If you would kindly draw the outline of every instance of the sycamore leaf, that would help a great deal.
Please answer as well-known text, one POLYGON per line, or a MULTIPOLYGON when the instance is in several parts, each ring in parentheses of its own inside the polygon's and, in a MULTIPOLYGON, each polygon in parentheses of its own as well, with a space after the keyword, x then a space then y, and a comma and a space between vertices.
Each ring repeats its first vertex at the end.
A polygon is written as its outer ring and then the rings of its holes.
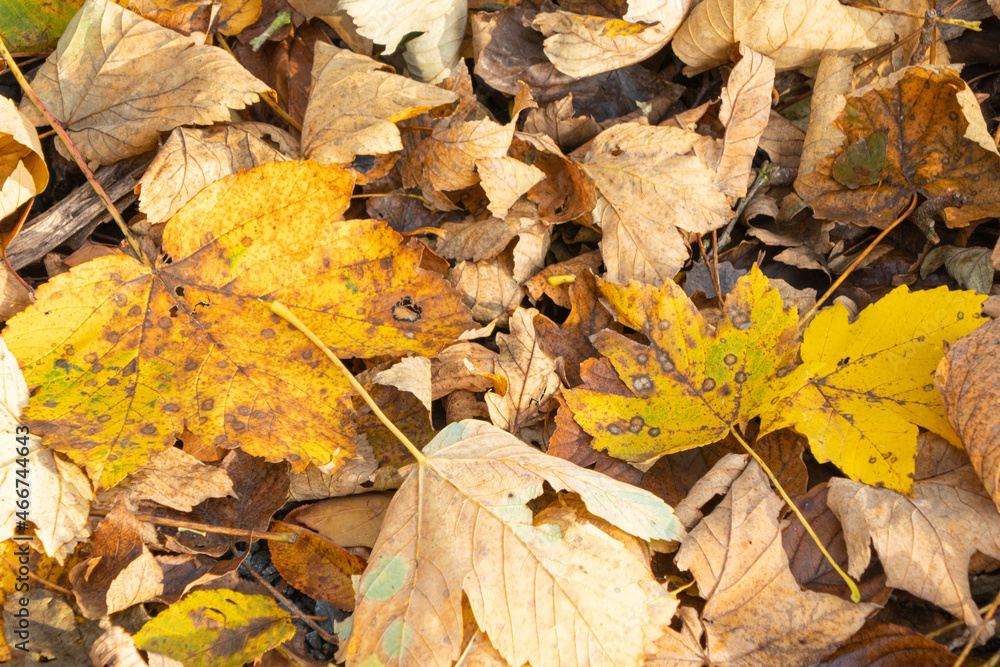
POLYGON ((145 624, 134 638, 136 647, 142 650, 153 651, 182 662, 187 667, 239 667, 247 662, 252 662, 268 650, 281 644, 291 638, 295 630, 290 617, 272 598, 262 595, 246 595, 230 589, 193 592, 145 624))
POLYGON ((985 120, 972 92, 955 69, 942 67, 910 67, 890 77, 885 84, 846 100, 846 106, 833 124, 847 136, 839 148, 819 161, 815 168, 796 182, 796 190, 818 217, 857 224, 885 227, 901 213, 915 193, 928 198, 949 193, 963 194, 969 201, 960 208, 945 208, 943 215, 950 226, 961 226, 979 218, 1000 216, 1000 154, 986 130, 985 120), (865 168, 865 162, 847 168, 853 154, 863 154, 867 147, 869 178, 863 180, 857 171, 865 168), (884 134, 884 157, 871 156, 873 142, 879 148, 884 134))
POLYGON ((937 435, 923 434, 921 440, 911 498, 889 489, 877 488, 841 478, 833 478, 829 483, 828 504, 843 524, 850 563, 848 572, 857 578, 868 567, 873 545, 886 574, 888 586, 901 589, 941 607, 973 627, 983 622, 969 586, 969 562, 974 553, 980 552, 994 559, 1000 558, 1000 514, 965 455, 937 435))
POLYGON ((385 71, 386 66, 370 58, 317 41, 313 63, 311 92, 303 123, 302 137, 303 155, 325 164, 349 164, 358 154, 379 155, 402 150, 403 145, 395 123, 437 108, 455 103, 460 97, 455 93, 385 71))
POLYGON ((944 408, 934 386, 934 371, 944 352, 944 346, 975 330, 985 320, 980 310, 985 297, 967 291, 950 291, 944 287, 911 293, 903 285, 864 310, 852 324, 846 309, 841 303, 819 313, 806 329, 800 353, 803 364, 789 375, 798 390, 762 418, 762 433, 788 425, 808 436, 812 453, 821 462, 831 461, 853 479, 908 494, 912 482, 918 425, 944 436, 957 445, 959 441, 946 418, 944 408))
MULTIPOLYGON (((87 0, 60 38, 59 45, 40 68, 32 81, 33 89, 55 117, 61 122, 86 160, 105 165, 156 148, 159 133, 186 124, 207 125, 230 118, 230 109, 241 109, 255 102, 269 88, 251 75, 223 50, 198 44, 194 40, 150 22, 108 0, 87 0)), ((21 110, 36 125, 48 124, 27 98, 21 103, 21 110)))
POLYGON ((595 347, 609 358, 633 396, 623 397, 581 387, 563 392, 577 422, 594 437, 593 447, 645 469, 665 454, 710 444, 724 438, 731 428, 752 418, 788 394, 791 389, 778 374, 794 360, 798 330, 796 309, 786 310, 776 289, 771 288, 766 277, 755 266, 750 274, 741 278, 727 299, 725 320, 710 335, 704 319, 679 286, 668 280, 660 289, 634 282, 625 287, 599 280, 599 289, 622 323, 647 335, 648 346, 606 329, 594 338, 595 347))
POLYGON ((836 0, 707 0, 697 5, 678 30, 672 43, 675 52, 688 66, 684 72, 692 75, 729 62, 729 48, 736 43, 774 59, 777 70, 794 69, 818 64, 826 52, 856 53, 891 42, 895 35, 890 16, 842 5, 836 0))
POLYGON ((47 186, 49 175, 38 136, 34 128, 9 99, 0 95, 0 219, 5 218, 36 194, 40 194, 47 186))
POLYGON ((223 177, 270 162, 290 160, 298 154, 298 143, 284 131, 266 124, 249 122, 208 128, 177 128, 172 132, 143 175, 140 184, 139 209, 145 213, 150 224, 164 223, 202 189, 223 177), (277 140, 282 149, 274 148, 267 139, 277 140))
POLYGON ((629 122, 613 126, 596 136, 586 157, 580 164, 596 185, 601 195, 594 211, 595 222, 601 226, 603 234, 601 246, 610 281, 621 283, 636 280, 656 285, 673 278, 687 260, 689 254, 680 230, 702 234, 725 225, 730 214, 730 207, 726 197, 715 184, 716 173, 691 152, 695 144, 705 139, 699 135, 679 128, 649 126, 629 122))
POLYGON ((706 602, 700 620, 691 613, 683 615, 684 631, 669 630, 658 643, 658 651, 643 664, 653 667, 692 667, 703 664, 720 666, 755 665, 763 667, 798 667, 813 664, 859 628, 877 605, 846 601, 835 596, 802 590, 793 578, 783 546, 778 517, 782 504, 759 466, 752 460, 722 501, 683 541, 675 562, 680 569, 691 571, 706 602), (707 648, 703 647, 702 634, 707 634, 707 648))
POLYGON ((517 200, 545 178, 546 174, 535 166, 529 165, 510 157, 490 157, 476 161, 476 168, 481 180, 481 184, 490 201, 488 208, 493 215, 500 217, 505 216, 517 200))
POLYGON ((449 424, 424 450, 429 459, 410 474, 393 499, 360 586, 352 633, 344 654, 347 664, 418 665, 449 664, 459 656, 463 645, 462 600, 466 595, 476 621, 502 656, 512 664, 636 664, 651 641, 663 631, 652 608, 677 602, 653 579, 646 559, 620 541, 590 524, 580 523, 565 531, 555 521, 536 525, 527 503, 542 494, 544 484, 580 495, 589 512, 639 540, 676 540, 684 533, 667 505, 649 493, 540 452, 493 426, 472 420, 449 424), (573 628, 571 642, 550 630, 556 627, 573 628))
POLYGON ((311 344, 269 311, 268 301, 282 300, 339 354, 363 357, 410 352, 432 354, 472 324, 456 295, 440 277, 418 268, 420 251, 403 247, 397 234, 378 221, 338 219, 347 206, 353 181, 350 173, 309 162, 279 162, 219 180, 201 192, 166 224, 163 249, 175 260, 150 269, 124 255, 101 257, 58 276, 38 290, 38 304, 10 320, 5 338, 24 367, 28 386, 38 389, 26 415, 33 433, 52 435, 51 447, 86 467, 92 480, 108 488, 174 442, 185 427, 207 444, 242 449, 270 461, 291 460, 300 471, 310 461, 322 465, 352 457, 350 389, 337 372, 320 363, 311 344))

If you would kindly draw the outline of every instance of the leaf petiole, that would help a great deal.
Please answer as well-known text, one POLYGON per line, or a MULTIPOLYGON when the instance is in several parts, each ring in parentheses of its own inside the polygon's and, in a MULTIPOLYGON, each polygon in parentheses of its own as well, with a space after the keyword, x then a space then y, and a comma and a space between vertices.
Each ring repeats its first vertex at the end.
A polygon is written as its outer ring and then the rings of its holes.
POLYGON ((767 475, 784 501, 797 517, 824 556, 834 569, 843 579, 851 591, 851 600, 856 603, 860 602, 860 593, 855 582, 835 561, 824 546, 805 517, 787 494, 774 474, 758 454, 752 449, 735 428, 731 426, 730 432, 742 446, 761 467, 767 475))

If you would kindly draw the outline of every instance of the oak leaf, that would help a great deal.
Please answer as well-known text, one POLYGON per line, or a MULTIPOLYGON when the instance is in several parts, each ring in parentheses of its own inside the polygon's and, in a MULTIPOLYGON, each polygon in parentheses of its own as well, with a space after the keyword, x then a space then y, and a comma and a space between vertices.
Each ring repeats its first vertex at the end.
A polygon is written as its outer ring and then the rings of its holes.
POLYGON ((658 651, 643 664, 653 667, 678 667, 705 664, 724 666, 749 665, 791 667, 810 665, 827 654, 859 628, 876 606, 868 603, 853 603, 831 595, 801 590, 791 574, 782 543, 778 514, 782 505, 758 464, 751 461, 720 504, 686 536, 675 561, 679 569, 691 571, 706 602, 700 619, 689 610, 681 616, 685 627, 680 633, 670 628, 658 644, 658 651), (707 635, 707 647, 703 647, 703 634, 707 635))
MULTIPOLYGON (((241 109, 255 102, 269 88, 251 75, 223 50, 198 44, 193 40, 148 21, 108 0, 87 0, 60 38, 59 45, 33 77, 32 85, 38 96, 65 128, 85 159, 104 165, 156 148, 159 133, 186 124, 207 125, 230 118, 230 109, 241 109)), ((48 123, 26 98, 20 109, 36 126, 48 123)), ((57 141, 59 151, 67 150, 57 141)))
POLYGON ((49 175, 39 139, 34 127, 17 109, 13 103, 5 97, 0 96, 0 220, 10 215, 32 197, 42 192, 48 184, 49 175))
POLYGON ((648 493, 540 452, 497 428, 479 421, 452 422, 424 449, 428 459, 412 471, 392 501, 360 587, 351 636, 344 657, 349 665, 376 659, 383 665, 450 664, 463 649, 462 598, 466 595, 476 621, 505 660, 513 664, 593 664, 597 662, 635 664, 661 629, 655 607, 673 607, 677 600, 652 578, 646 559, 624 545, 623 538, 676 540, 684 533, 666 504, 648 493), (576 522, 564 530, 555 522, 536 525, 527 503, 541 494, 543 481, 556 490, 578 493, 590 513, 623 531, 617 539, 586 522, 576 522), (572 643, 562 642, 553 627, 574 627, 572 643))
POLYGON ((596 334, 593 345, 608 357, 633 396, 623 397, 583 388, 563 392, 577 422, 594 437, 593 447, 646 469, 662 455, 710 444, 724 438, 732 427, 761 414, 793 390, 778 374, 794 360, 798 331, 796 310, 786 310, 777 291, 771 288, 766 277, 755 266, 750 274, 741 278, 727 300, 725 318, 710 335, 707 323, 679 286, 669 280, 659 288, 632 282, 626 287, 599 280, 598 287, 621 323, 646 334, 650 344, 643 344, 608 330, 596 334))
POLYGON ((868 567, 873 545, 886 574, 888 586, 901 589, 941 607, 974 628, 983 621, 971 596, 968 571, 970 558, 978 551, 994 559, 1000 558, 1000 514, 965 455, 938 436, 926 433, 921 439, 911 498, 886 488, 878 488, 839 478, 830 481, 828 503, 843 525, 850 562, 849 572, 856 578, 868 567))
POLYGON ((650 126, 629 122, 613 126, 595 137, 589 151, 580 164, 596 185, 600 195, 593 215, 603 234, 601 245, 609 280, 620 283, 636 280, 656 285, 673 278, 687 260, 689 253, 680 231, 702 234, 725 225, 731 212, 728 200, 715 184, 716 173, 692 152, 695 144, 704 140, 699 134, 675 128, 650 126))
POLYGON ((813 455, 821 462, 831 461, 852 479, 908 493, 912 482, 918 426, 940 434, 956 444, 960 442, 946 419, 944 408, 934 386, 934 371, 944 352, 944 345, 960 338, 981 325, 986 317, 979 312, 985 297, 973 293, 940 288, 912 293, 903 285, 864 310, 852 324, 845 307, 841 303, 819 313, 806 329, 800 351, 803 364, 789 375, 797 390, 762 419, 762 432, 789 425, 808 436, 813 455))
POLYGON ((846 100, 846 106, 833 124, 846 135, 841 146, 818 162, 815 168, 796 181, 796 190, 819 217, 862 225, 887 226, 900 214, 915 193, 929 198, 950 193, 964 195, 968 201, 960 208, 945 208, 943 215, 949 226, 963 226, 973 220, 1000 215, 1000 155, 988 132, 978 103, 970 102, 973 94, 955 69, 921 66, 907 68, 891 76, 885 83, 846 100), (868 179, 845 182, 842 174, 852 151, 859 152, 859 146, 870 144, 885 133, 884 159, 868 179))
POLYGON ((438 276, 419 269, 419 250, 402 247, 398 236, 382 222, 338 219, 350 200, 352 175, 311 162, 267 163, 244 174, 227 177, 204 189, 166 224, 163 248, 175 261, 148 268, 126 255, 97 258, 60 275, 39 289, 39 303, 11 320, 4 337, 25 368, 28 385, 38 391, 25 416, 34 432, 52 435, 51 447, 84 466, 95 483, 109 488, 167 446, 186 428, 209 445, 241 448, 270 461, 291 460, 300 471, 310 460, 321 465, 352 457, 350 389, 339 375, 320 363, 310 342, 269 312, 267 301, 282 300, 342 356, 433 353, 472 324, 457 297, 438 276))
POLYGON ((193 592, 146 623, 134 637, 136 647, 142 650, 155 652, 181 662, 188 667, 239 667, 245 663, 254 661, 266 651, 279 645, 291 638, 294 633, 290 615, 271 598, 263 595, 246 595, 230 589, 193 592))

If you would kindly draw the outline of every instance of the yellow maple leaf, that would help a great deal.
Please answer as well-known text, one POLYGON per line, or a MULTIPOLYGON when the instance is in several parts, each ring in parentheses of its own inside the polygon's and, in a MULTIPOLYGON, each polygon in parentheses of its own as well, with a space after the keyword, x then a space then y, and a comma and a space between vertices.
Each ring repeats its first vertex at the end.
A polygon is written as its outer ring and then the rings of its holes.
POLYGON ((660 289, 633 281, 626 287, 599 280, 600 290, 622 323, 647 335, 648 346, 606 329, 596 336, 594 346, 610 360, 635 397, 624 397, 586 388, 568 390, 564 394, 578 424, 594 437, 593 447, 644 468, 665 454, 703 446, 723 439, 732 426, 747 421, 783 398, 790 390, 779 375, 794 359, 798 334, 796 309, 785 309, 777 290, 771 288, 766 277, 754 266, 750 274, 740 279, 727 300, 726 317, 713 332, 680 287, 668 279, 660 289))
POLYGON ((802 364, 788 377, 801 388, 762 418, 762 434, 791 425, 809 438, 811 451, 820 462, 831 461, 852 479, 909 494, 911 489, 919 425, 943 436, 958 447, 962 443, 949 424, 934 384, 934 371, 944 352, 944 345, 960 338, 984 323, 981 306, 986 297, 967 291, 949 291, 946 287, 910 293, 904 285, 861 312, 855 323, 849 323, 847 309, 839 304, 818 314, 806 330, 800 352, 802 364))
POLYGON ((110 487, 173 442, 186 428, 209 444, 243 450, 271 461, 289 460, 299 469, 353 456, 350 390, 345 380, 319 361, 310 343, 268 310, 269 302, 281 299, 344 357, 433 353, 473 323, 458 296, 439 276, 419 269, 420 251, 402 246, 399 235, 377 220, 340 220, 354 187, 351 173, 310 162, 267 163, 243 174, 226 177, 201 191, 166 224, 163 246, 174 262, 158 261, 152 269, 125 255, 103 256, 56 277, 38 290, 38 303, 11 320, 3 338, 22 365, 33 399, 24 416, 33 434, 43 435, 51 448, 65 453, 103 487, 110 487))

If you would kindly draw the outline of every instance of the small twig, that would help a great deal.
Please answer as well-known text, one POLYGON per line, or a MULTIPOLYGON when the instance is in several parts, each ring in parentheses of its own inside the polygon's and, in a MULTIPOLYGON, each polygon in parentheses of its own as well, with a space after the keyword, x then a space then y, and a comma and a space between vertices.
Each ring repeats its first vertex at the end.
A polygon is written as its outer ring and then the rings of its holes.
POLYGON ((959 19, 950 19, 940 18, 941 14, 932 9, 923 15, 913 12, 908 12, 881 8, 876 6, 855 4, 849 0, 845 0, 845 5, 855 8, 885 14, 901 16, 917 19, 926 19, 932 11, 935 15, 929 18, 934 22, 954 25, 977 32, 982 30, 980 21, 967 21, 959 19))
POLYGON ((701 252, 702 258, 705 262, 706 270, 708 271, 710 280, 715 291, 715 296, 721 303, 723 297, 717 274, 712 271, 709 259, 701 236, 697 236, 697 242, 701 252))
POLYGON ((291 14, 287 11, 279 11, 267 28, 257 37, 250 41, 250 45, 253 51, 257 52, 269 38, 281 28, 291 23, 291 14))
POLYGON ((922 64, 930 50, 930 62, 933 63, 935 59, 935 51, 934 46, 936 35, 936 24, 935 20, 938 15, 935 9, 928 9, 926 12, 918 43, 911 55, 909 63, 912 66, 922 64))
MULTIPOLYGON (((422 131, 433 132, 434 128, 426 126, 397 126, 400 131, 422 131)), ((522 134, 519 132, 515 132, 515 134, 522 134)))
POLYGON ((244 562, 241 567, 245 566, 246 571, 273 596, 320 636, 324 641, 335 645, 339 643, 337 639, 328 633, 314 621, 310 615, 306 614, 296 605, 265 580, 261 575, 248 564, 244 562))
POLYGON ((38 110, 44 116, 63 142, 77 164, 80 168, 95 191, 103 201, 105 206, 117 224, 136 256, 141 261, 147 266, 152 268, 153 264, 143 251, 107 194, 98 182, 61 124, 49 111, 35 93, 23 75, 7 48, 2 38, 0 38, 0 52, 24 92, 38 110))
MULTIPOLYGON (((950 631, 956 629, 965 625, 965 622, 961 620, 957 620, 925 634, 924 636, 929 639, 933 639, 950 631)), ((990 605, 986 605, 978 609, 980 614, 985 614, 990 605)))
MULTIPOLYGON (((202 532, 236 536, 245 538, 249 541, 253 541, 258 538, 277 542, 294 543, 297 538, 297 533, 280 533, 261 531, 248 531, 243 529, 231 528, 189 521, 158 517, 142 514, 133 514, 135 518, 141 522, 170 527, 183 528, 202 532)), ((106 516, 108 512, 93 510, 90 515, 95 518, 106 516)))
MULTIPOLYGON (((302 130, 301 124, 279 105, 276 94, 272 91, 267 91, 260 95, 261 100, 281 119, 285 121, 289 126, 301 134, 302 130)), ((238 60, 227 42, 220 35, 219 40, 219 46, 238 62, 238 60)))
POLYGON ((29 578, 38 582, 44 586, 49 588, 69 597, 71 600, 73 597, 73 592, 70 590, 57 585, 29 571, 28 576, 29 578))
POLYGON ((970 639, 953 665, 953 667, 961 667, 962 665, 977 643, 982 632, 993 617, 1000 605, 1000 592, 999 590, 983 617, 983 621, 975 629, 970 639))
POLYGON ((427 204, 430 204, 425 198, 420 195, 409 193, 370 193, 368 194, 356 194, 351 196, 352 199, 359 198, 404 197, 408 197, 415 198, 427 204))

